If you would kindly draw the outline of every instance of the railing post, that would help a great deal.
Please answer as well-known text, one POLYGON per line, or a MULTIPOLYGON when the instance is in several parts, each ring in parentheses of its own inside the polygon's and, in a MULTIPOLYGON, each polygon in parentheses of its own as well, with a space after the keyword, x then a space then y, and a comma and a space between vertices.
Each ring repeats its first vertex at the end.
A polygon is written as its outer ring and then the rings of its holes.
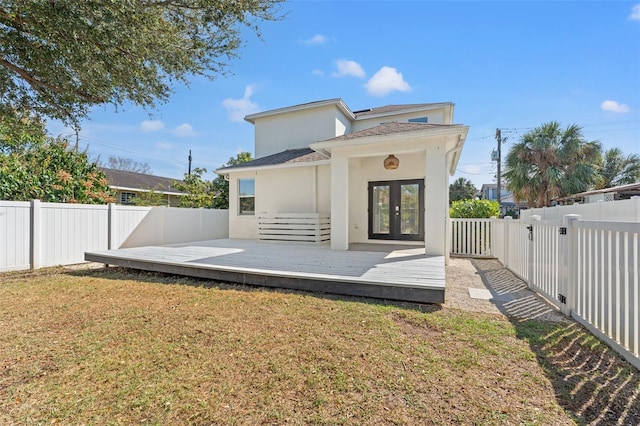
POLYGON ((577 244, 578 231, 573 226, 575 221, 580 219, 583 216, 576 214, 571 214, 563 216, 563 226, 566 230, 566 237, 559 241, 565 241, 564 247, 559 251, 563 257, 563 266, 565 269, 566 291, 566 298, 565 302, 562 306, 562 311, 565 315, 570 316, 572 311, 576 309, 576 303, 578 295, 578 287, 577 271, 578 267, 577 244))
POLYGON ((534 224, 541 221, 541 215, 532 215, 531 218, 529 232, 529 245, 527 275, 527 283, 529 288, 533 290, 535 286, 533 280, 534 282, 534 259, 535 261, 534 250, 535 246, 534 242, 535 238, 534 229, 534 224))
POLYGON ((31 213, 30 218, 31 222, 30 249, 30 261, 31 269, 34 270, 41 268, 41 201, 36 199, 35 199, 31 201, 31 213))

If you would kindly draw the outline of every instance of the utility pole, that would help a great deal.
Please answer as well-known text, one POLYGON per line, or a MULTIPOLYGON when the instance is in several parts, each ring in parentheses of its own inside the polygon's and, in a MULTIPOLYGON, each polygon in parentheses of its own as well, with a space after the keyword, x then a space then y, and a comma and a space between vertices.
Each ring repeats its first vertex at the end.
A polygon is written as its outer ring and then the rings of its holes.
POLYGON ((191 153, 192 155, 191 149, 189 150, 188 163, 188 175, 191 175, 191 171, 192 157, 191 153))
POLYGON ((498 153, 497 158, 497 190, 496 197, 499 205, 501 201, 501 152, 502 138, 501 129, 497 128, 496 130, 497 150, 498 153))

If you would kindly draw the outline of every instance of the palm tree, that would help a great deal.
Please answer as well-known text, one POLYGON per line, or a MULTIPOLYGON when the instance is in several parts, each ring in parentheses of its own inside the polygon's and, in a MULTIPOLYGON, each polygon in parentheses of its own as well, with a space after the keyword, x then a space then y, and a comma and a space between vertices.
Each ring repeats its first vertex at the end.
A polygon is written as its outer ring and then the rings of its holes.
POLYGON ((478 194, 478 190, 471 181, 465 178, 461 177, 450 184, 449 190, 449 197, 450 201, 454 201, 470 199, 474 199, 478 194))
POLYGON ((518 201, 526 201, 530 207, 550 206, 552 199, 585 191, 593 187, 597 180, 597 161, 601 154, 601 144, 597 141, 587 142, 582 134, 582 128, 574 124, 563 130, 558 122, 552 121, 541 125, 526 134, 511 149, 507 155, 504 177, 507 183, 507 187, 518 201))
POLYGON ((634 183, 640 180, 640 156, 636 154, 631 154, 625 157, 619 148, 613 148, 605 151, 601 163, 599 173, 601 179, 597 184, 596 189, 603 189, 621 185, 634 183))

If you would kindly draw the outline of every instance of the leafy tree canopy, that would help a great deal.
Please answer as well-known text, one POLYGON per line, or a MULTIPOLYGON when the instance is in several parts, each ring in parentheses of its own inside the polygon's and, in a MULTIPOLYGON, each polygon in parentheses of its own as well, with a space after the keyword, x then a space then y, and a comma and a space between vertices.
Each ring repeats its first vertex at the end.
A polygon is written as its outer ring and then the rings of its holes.
POLYGON ((466 200, 453 201, 450 210, 450 218, 483 218, 498 217, 500 213, 500 207, 498 201, 483 200, 473 200, 470 199, 466 200))
POLYGON ((595 189, 602 189, 627 184, 635 183, 640 181, 640 156, 637 154, 630 154, 625 156, 619 148, 613 148, 605 151, 599 163, 599 180, 595 189))
POLYGON ((449 197, 450 201, 454 201, 470 199, 474 199, 478 194, 478 190, 471 181, 465 178, 461 177, 450 184, 449 190, 449 197))
MULTIPOLYGON (((229 209, 229 183, 223 176, 219 175, 212 182, 215 196, 213 204, 214 208, 221 209, 229 209)), ((246 152, 242 152, 233 157, 231 157, 228 162, 221 167, 233 166, 250 161, 253 159, 250 153, 246 152)))
POLYGON ((207 172, 207 168, 195 168, 190 174, 185 173, 183 181, 173 181, 171 185, 176 190, 187 194, 180 197, 180 203, 179 207, 190 208, 214 208, 213 204, 214 200, 214 193, 211 181, 204 180, 201 176, 207 172))
POLYGON ((0 104, 61 120, 68 124, 77 124, 93 105, 110 103, 116 105, 128 102, 144 107, 154 108, 157 102, 167 102, 173 83, 188 83, 189 75, 203 75, 211 78, 226 71, 228 60, 237 56, 241 43, 241 29, 246 25, 260 35, 257 21, 279 19, 280 0, 157 0, 113 1, 107 0, 59 1, 5 0, 0 3, 0 104))
POLYGON ((43 123, 39 120, 15 114, 10 123, 0 119, 0 200, 27 201, 34 199, 50 202, 101 204, 113 201, 106 177, 98 168, 96 164, 90 161, 86 152, 81 152, 71 149, 68 141, 60 138, 52 138, 46 134, 43 123))
POLYGON ((571 125, 562 130, 559 123, 553 121, 542 125, 525 134, 510 150, 506 158, 506 170, 503 176, 507 183, 507 187, 518 201, 526 201, 530 207, 548 207, 555 198, 586 191, 594 186, 598 179, 597 162, 601 154, 601 144, 597 141, 587 141, 583 136, 581 126, 571 125))
POLYGON ((145 162, 141 162, 135 161, 131 159, 118 156, 109 156, 106 167, 117 170, 127 171, 146 174, 152 174, 153 172, 149 164, 145 162))

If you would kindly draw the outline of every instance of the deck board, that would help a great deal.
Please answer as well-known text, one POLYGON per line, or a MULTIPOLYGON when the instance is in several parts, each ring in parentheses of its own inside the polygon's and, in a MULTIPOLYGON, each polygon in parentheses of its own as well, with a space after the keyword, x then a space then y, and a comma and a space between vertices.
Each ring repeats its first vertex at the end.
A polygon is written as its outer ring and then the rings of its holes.
POLYGON ((151 246, 85 253, 85 260, 140 269, 250 284, 361 296, 429 303, 444 303, 445 269, 444 256, 426 256, 417 250, 395 250, 392 246, 386 251, 377 246, 376 251, 331 251, 327 245, 313 245, 305 244, 223 239, 165 246, 151 246))

